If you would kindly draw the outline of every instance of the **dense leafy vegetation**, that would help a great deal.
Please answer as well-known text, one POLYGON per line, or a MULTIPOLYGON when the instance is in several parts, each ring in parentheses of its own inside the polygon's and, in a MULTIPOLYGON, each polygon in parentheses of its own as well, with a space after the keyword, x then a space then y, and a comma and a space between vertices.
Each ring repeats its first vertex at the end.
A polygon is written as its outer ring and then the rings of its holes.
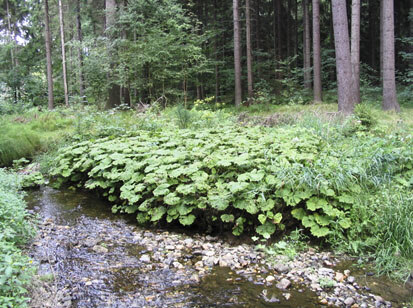
POLYGON ((28 257, 23 255, 20 248, 26 241, 30 237, 34 234, 34 230, 32 226, 28 221, 28 215, 25 209, 25 203, 23 199, 22 194, 19 190, 20 184, 20 178, 16 175, 0 169, 0 307, 21 307, 25 306, 25 301, 26 287, 30 280, 32 271, 28 257))
POLYGON ((355 221, 351 219, 351 209, 357 202, 357 196, 364 191, 374 190, 394 179, 402 181, 412 173, 412 138, 402 140, 396 136, 380 138, 361 133, 351 137, 344 137, 334 130, 318 131, 295 126, 283 128, 271 129, 259 127, 245 128, 226 127, 199 131, 166 131, 152 132, 140 131, 137 136, 81 142, 63 149, 58 157, 59 164, 52 174, 58 176, 57 183, 72 182, 89 189, 98 189, 111 201, 116 203, 114 209, 131 213, 138 212, 138 221, 143 223, 148 221, 157 222, 164 218, 169 222, 177 220, 184 225, 190 225, 198 219, 214 226, 214 220, 230 225, 234 234, 240 234, 247 226, 256 226, 255 231, 267 239, 278 230, 283 230, 286 225, 299 223, 317 237, 337 236, 337 232, 345 234, 355 221))

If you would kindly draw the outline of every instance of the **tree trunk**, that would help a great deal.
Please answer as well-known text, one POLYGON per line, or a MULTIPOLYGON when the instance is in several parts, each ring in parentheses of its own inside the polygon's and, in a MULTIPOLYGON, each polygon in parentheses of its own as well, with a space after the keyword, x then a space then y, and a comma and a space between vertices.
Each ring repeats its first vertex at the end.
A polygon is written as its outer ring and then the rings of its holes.
POLYGON ((376 58, 377 52, 377 33, 376 29, 377 21, 376 23, 377 17, 377 11, 375 7, 376 0, 369 0, 369 25, 370 47, 370 66, 375 70, 377 70, 377 56, 376 58))
POLYGON ((295 0, 295 15, 294 24, 295 42, 294 48, 295 62, 294 60, 296 69, 298 66, 298 47, 299 43, 298 32, 298 0, 295 0))
MULTIPOLYGON (((379 0, 380 2, 380 78, 382 81, 383 77, 383 23, 384 19, 383 2, 385 0, 379 0)), ((391 0, 386 0, 389 1, 391 0)))
MULTIPOLYGON (((9 2, 10 1, 6 0, 6 9, 8 28, 8 41, 12 43, 12 38, 16 37, 13 33, 11 25, 11 13, 9 7, 9 2)), ((15 56, 14 51, 14 45, 10 50, 11 62, 11 66, 13 74, 15 74, 16 64, 15 56)), ((17 98, 17 88, 15 84, 15 80, 16 78, 14 76, 13 85, 13 93, 14 103, 17 103, 18 99, 17 98)))
POLYGON ((337 77, 338 89, 338 110, 345 114, 353 113, 355 98, 352 79, 352 74, 350 50, 350 45, 348 29, 348 23, 346 2, 341 0, 332 0, 333 25, 334 31, 335 48, 336 56, 337 77))
MULTIPOLYGON (((411 42, 409 49, 410 55, 411 53, 409 64, 409 70, 412 71, 413 71, 413 45, 411 42)), ((410 38, 413 38, 413 18, 411 18, 409 24, 409 34, 410 38)), ((413 0, 410 0, 410 12, 412 12, 413 8, 413 0)))
POLYGON ((59 12, 59 22, 61 41, 62 62, 63 76, 64 96, 65 100, 65 104, 68 108, 69 104, 68 86, 67 79, 66 60, 65 45, 64 26, 63 11, 62 4, 62 0, 58 0, 59 12))
POLYGON ((240 30, 239 13, 239 9, 238 0, 233 0, 233 12, 234 34, 234 58, 235 80, 235 106, 241 106, 242 100, 241 74, 241 59, 240 36, 240 30))
POLYGON ((250 9, 250 0, 246 0, 246 39, 247 59, 247 63, 248 85, 248 100, 251 100, 253 97, 253 77, 252 66, 251 37, 251 30, 250 9))
POLYGON ((291 47, 291 31, 290 18, 291 4, 291 0, 288 0, 287 5, 287 18, 286 23, 287 29, 286 34, 287 36, 286 41, 287 49, 286 54, 287 58, 291 56, 290 45, 291 47))
MULTIPOLYGON (((215 34, 214 42, 214 46, 215 66, 215 102, 219 101, 220 92, 219 75, 218 56, 218 47, 217 49, 218 43, 219 35, 215 34)), ((214 0, 214 15, 213 13, 214 19, 214 28, 217 32, 217 11, 218 9, 217 4, 217 0, 214 0)))
MULTIPOLYGON (((281 1, 283 0, 276 0, 276 6, 277 26, 277 49, 278 61, 280 61, 283 59, 282 44, 282 40, 281 21, 281 1)), ((282 76, 282 72, 279 73, 279 77, 281 80, 282 76)))
POLYGON ((382 106, 384 110, 391 110, 400 111, 400 107, 398 103, 396 93, 395 70, 395 51, 394 28, 394 4, 393 0, 383 1, 383 18, 382 22, 383 26, 383 95, 383 104, 382 106))
POLYGON ((321 71, 321 55, 320 32, 320 11, 319 7, 320 3, 320 0, 312 0, 313 6, 313 61, 314 91, 314 103, 321 103, 322 99, 322 92, 321 71))
POLYGON ((83 39, 81 25, 80 4, 80 0, 76 0, 76 18, 77 38, 79 46, 77 52, 78 52, 79 70, 78 79, 79 77, 79 94, 83 102, 85 98, 85 87, 84 83, 83 66, 83 56, 82 43, 83 39))
POLYGON ((47 69, 48 91, 48 109, 51 110, 54 108, 53 84, 52 66, 51 47, 51 36, 49 24, 49 11, 48 0, 44 0, 45 24, 45 36, 46 58, 47 69))
POLYGON ((353 82, 355 98, 355 104, 359 104, 361 102, 360 93, 360 0, 352 0, 352 6, 351 29, 351 62, 352 66, 353 82))
MULTIPOLYGON (((108 77, 108 88, 109 86, 108 100, 105 107, 107 109, 111 109, 121 104, 121 91, 120 86, 114 83, 112 74, 110 73, 108 77)), ((114 26, 116 21, 115 19, 116 11, 116 0, 105 0, 106 8, 106 30, 114 26)), ((108 47, 109 57, 113 57, 114 52, 113 47, 108 47)), ((110 68, 114 68, 114 64, 112 63, 110 68)), ((110 38, 109 32, 106 35, 110 38)))
POLYGON ((310 69, 311 63, 311 49, 310 26, 309 15, 308 0, 303 0, 302 4, 303 8, 304 36, 304 85, 305 89, 311 89, 311 67, 310 69))

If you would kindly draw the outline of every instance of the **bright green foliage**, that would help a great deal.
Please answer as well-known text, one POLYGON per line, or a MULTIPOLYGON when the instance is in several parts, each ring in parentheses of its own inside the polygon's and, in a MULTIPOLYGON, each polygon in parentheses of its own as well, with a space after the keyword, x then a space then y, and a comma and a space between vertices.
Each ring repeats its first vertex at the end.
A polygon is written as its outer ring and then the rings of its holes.
POLYGON ((232 228, 234 234, 239 234, 251 226, 255 226, 255 231, 267 239, 278 230, 284 230, 286 222, 291 223, 292 218, 317 237, 335 237, 338 232, 344 235, 354 222, 349 215, 358 195, 364 190, 376 190, 380 184, 389 182, 394 176, 399 177, 412 169, 411 157, 412 139, 401 141, 399 137, 378 138, 363 134, 345 138, 332 130, 327 140, 315 130, 296 127, 279 128, 275 129, 258 127, 246 128, 222 127, 197 131, 183 130, 147 132, 142 130, 134 137, 106 138, 95 141, 84 141, 61 150, 57 160, 59 164, 52 172, 56 185, 72 182, 89 189, 97 189, 110 200, 116 203, 116 209, 130 213, 138 211, 138 222, 178 221, 183 225, 190 225, 196 220, 214 223, 212 217, 218 217, 218 221, 232 228))
POLYGON ((20 192, 18 191, 20 179, 17 176, 0 169, 0 307, 25 307, 26 298, 24 297, 27 292, 25 288, 30 280, 32 270, 29 266, 29 259, 25 256, 23 256, 19 247, 26 242, 27 238, 33 235, 34 230, 31 225, 27 220, 27 213, 25 210, 25 203, 20 192))

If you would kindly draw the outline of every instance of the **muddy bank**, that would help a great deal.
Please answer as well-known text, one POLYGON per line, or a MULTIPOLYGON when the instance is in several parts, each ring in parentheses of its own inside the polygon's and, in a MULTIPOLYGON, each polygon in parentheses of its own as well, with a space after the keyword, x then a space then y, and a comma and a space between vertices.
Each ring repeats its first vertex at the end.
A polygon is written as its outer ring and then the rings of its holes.
POLYGON ((30 248, 29 253, 39 267, 38 280, 32 290, 31 307, 259 307, 319 307, 325 305, 344 307, 402 307, 402 302, 408 299, 409 293, 400 286, 392 286, 399 291, 394 297, 388 288, 375 290, 370 286, 375 280, 366 284, 362 277, 364 273, 351 272, 350 263, 343 265, 342 260, 327 252, 318 252, 312 249, 299 254, 293 259, 277 255, 271 262, 251 245, 232 245, 218 238, 195 234, 190 236, 161 230, 143 230, 127 219, 111 214, 108 204, 88 194, 70 191, 59 191, 46 188, 31 194, 27 200, 32 210, 38 213, 40 218, 39 233, 30 248))

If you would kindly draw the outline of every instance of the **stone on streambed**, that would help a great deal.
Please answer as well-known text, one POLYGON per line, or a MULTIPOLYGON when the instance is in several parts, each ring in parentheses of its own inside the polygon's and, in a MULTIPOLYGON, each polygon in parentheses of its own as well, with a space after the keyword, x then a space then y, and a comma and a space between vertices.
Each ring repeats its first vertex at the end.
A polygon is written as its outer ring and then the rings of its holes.
POLYGON ((276 287, 280 289, 286 289, 290 287, 291 283, 291 281, 285 278, 283 278, 280 282, 276 284, 276 287))
POLYGON ((151 261, 151 259, 149 255, 145 254, 141 256, 139 260, 142 262, 146 263, 150 263, 151 261))
POLYGON ((93 251, 97 253, 101 253, 103 254, 108 253, 108 249, 106 247, 99 245, 95 245, 92 249, 93 251))
POLYGON ((285 273, 289 272, 290 269, 288 265, 280 263, 278 263, 274 265, 274 269, 278 272, 281 273, 285 273))
POLYGON ((351 297, 349 297, 344 300, 344 304, 347 306, 352 306, 355 302, 355 300, 351 297))

